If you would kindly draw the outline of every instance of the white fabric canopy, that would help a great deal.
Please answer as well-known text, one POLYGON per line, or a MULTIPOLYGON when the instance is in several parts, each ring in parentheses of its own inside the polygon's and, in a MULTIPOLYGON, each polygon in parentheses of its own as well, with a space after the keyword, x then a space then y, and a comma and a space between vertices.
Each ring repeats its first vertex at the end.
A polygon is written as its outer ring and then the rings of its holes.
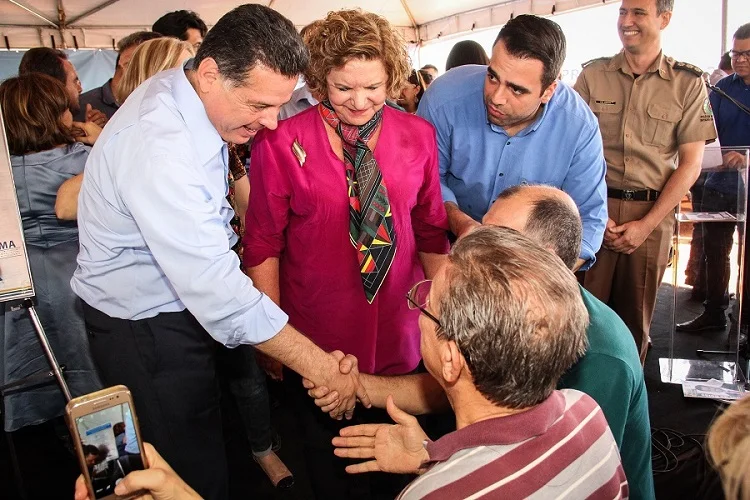
MULTIPOLYGON (((150 28, 153 22, 166 12, 182 9, 195 10, 209 26, 240 2, 192 0, 0 0, 0 47, 14 49, 53 45, 58 48, 113 48, 120 38, 134 31, 150 28)), ((312 0, 269 0, 263 2, 289 18, 300 28, 314 20, 324 17, 328 11, 356 7, 382 15, 401 30, 406 40, 415 45, 473 30, 504 24, 513 15, 528 13, 547 15, 610 3, 618 0, 454 0, 312 0)))

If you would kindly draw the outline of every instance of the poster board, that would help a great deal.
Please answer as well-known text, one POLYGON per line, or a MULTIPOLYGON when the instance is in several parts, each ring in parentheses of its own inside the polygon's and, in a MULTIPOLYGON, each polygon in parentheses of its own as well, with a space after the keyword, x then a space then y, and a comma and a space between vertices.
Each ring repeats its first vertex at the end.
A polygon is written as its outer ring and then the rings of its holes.
POLYGON ((32 297, 34 292, 24 238, 22 224, 16 194, 2 114, 0 110, 0 184, 0 303, 4 302, 32 297))

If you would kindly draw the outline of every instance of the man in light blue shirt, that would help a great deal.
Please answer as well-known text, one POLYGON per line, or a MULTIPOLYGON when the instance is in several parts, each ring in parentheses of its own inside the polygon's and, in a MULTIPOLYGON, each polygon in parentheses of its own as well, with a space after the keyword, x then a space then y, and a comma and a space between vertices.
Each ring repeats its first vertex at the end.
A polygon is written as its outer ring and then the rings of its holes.
POLYGON ((432 123, 437 131, 441 184, 451 229, 456 236, 461 236, 477 225, 500 193, 509 187, 521 184, 546 184, 561 188, 575 200, 581 214, 584 229, 581 253, 575 269, 591 266, 600 247, 607 217, 605 176, 606 168, 598 122, 584 101, 567 85, 557 80, 565 55, 565 38, 559 26, 550 20, 530 15, 521 15, 509 21, 500 32, 494 46, 489 66, 462 66, 448 72, 432 84, 421 101, 418 114, 432 123))
POLYGON ((255 4, 240 6, 220 19, 206 38, 192 64, 159 74, 140 85, 105 127, 89 157, 79 199, 80 254, 71 287, 83 300, 92 354, 105 385, 125 384, 131 389, 144 440, 154 443, 179 473, 203 498, 227 498, 226 467, 214 365, 215 340, 230 347, 249 343, 308 378, 313 378, 342 394, 342 402, 331 415, 351 415, 359 385, 356 376, 340 375, 336 358, 325 353, 287 323, 287 316, 241 272, 236 254, 231 249, 237 239, 229 224, 233 214, 227 202, 227 142, 244 143, 260 128, 275 128, 279 107, 289 99, 298 76, 308 62, 308 53, 292 23, 273 10, 255 4))

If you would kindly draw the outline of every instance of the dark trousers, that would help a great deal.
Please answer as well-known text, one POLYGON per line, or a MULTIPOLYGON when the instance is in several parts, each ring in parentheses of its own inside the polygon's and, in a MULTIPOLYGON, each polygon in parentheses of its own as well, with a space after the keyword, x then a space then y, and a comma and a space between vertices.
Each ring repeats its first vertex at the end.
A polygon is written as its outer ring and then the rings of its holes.
POLYGON ((357 500, 393 499, 409 483, 413 476, 377 472, 351 475, 345 472, 345 467, 357 461, 336 457, 333 453, 332 439, 339 434, 340 429, 347 426, 371 423, 393 423, 385 409, 367 409, 359 405, 355 410, 353 419, 337 421, 321 411, 313 402, 302 385, 300 375, 285 369, 284 374, 285 392, 297 419, 304 448, 305 463, 316 500, 338 499, 357 500))
POLYGON ((255 349, 247 344, 231 349, 220 346, 218 353, 219 368, 226 381, 233 396, 243 423, 244 429, 254 455, 262 455, 272 449, 272 433, 269 397, 266 382, 266 373, 258 366, 255 356, 255 349))
POLYGON ((209 499, 227 499, 227 468, 219 401, 220 396, 215 369, 215 342, 188 311, 160 314, 152 318, 134 321, 113 318, 84 303, 84 315, 93 359, 105 387, 124 383, 132 393, 143 440, 152 443, 177 473, 203 497, 209 499))
MULTIPOLYGON (((728 307, 728 295, 727 291, 730 275, 730 256, 736 224, 721 222, 707 222, 701 224, 703 233, 703 243, 705 258, 705 286, 706 292, 705 311, 715 313, 720 313, 728 307)), ((704 188, 702 211, 715 212, 725 211, 733 214, 737 213, 737 198, 736 193, 728 194, 704 188)))

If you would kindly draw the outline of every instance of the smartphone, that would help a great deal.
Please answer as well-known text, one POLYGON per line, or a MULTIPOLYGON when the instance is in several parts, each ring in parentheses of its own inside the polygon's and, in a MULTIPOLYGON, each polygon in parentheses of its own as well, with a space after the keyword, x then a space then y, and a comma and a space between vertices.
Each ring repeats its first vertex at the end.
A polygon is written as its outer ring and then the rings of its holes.
POLYGON ((119 385, 72 399, 66 406, 66 418, 76 449, 80 465, 91 499, 113 499, 118 498, 114 493, 115 486, 131 471, 145 469, 147 465, 145 457, 142 453, 143 447, 131 394, 127 387, 119 385))

